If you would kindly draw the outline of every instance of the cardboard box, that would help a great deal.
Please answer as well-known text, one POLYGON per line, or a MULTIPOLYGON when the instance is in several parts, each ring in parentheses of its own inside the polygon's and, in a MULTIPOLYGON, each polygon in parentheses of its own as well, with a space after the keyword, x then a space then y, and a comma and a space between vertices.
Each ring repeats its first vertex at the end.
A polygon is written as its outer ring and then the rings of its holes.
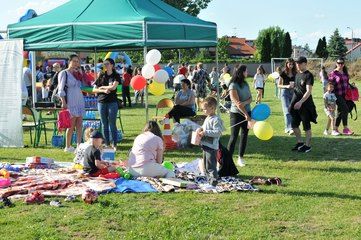
POLYGON ((200 145, 201 139, 201 138, 197 133, 196 131, 192 131, 191 140, 191 144, 196 145, 200 145))
POLYGON ((102 154, 102 160, 107 161, 114 161, 115 159, 115 150, 113 149, 103 149, 102 154))

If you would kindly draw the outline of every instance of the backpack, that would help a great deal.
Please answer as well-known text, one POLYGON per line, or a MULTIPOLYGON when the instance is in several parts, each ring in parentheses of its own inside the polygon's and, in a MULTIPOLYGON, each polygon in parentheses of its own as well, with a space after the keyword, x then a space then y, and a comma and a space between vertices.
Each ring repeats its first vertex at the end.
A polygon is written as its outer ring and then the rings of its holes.
POLYGON ((351 100, 346 100, 346 104, 348 108, 348 112, 350 113, 351 119, 355 120, 354 121, 358 120, 357 119, 357 108, 355 102, 351 100), (353 108, 355 111, 355 118, 353 119, 353 115, 352 112, 353 108))
POLYGON ((236 167, 232 156, 226 147, 224 147, 220 142, 219 144, 219 148, 217 152, 217 161, 220 165, 220 170, 219 168, 218 173, 219 177, 232 176, 234 176, 238 174, 239 172, 236 167))

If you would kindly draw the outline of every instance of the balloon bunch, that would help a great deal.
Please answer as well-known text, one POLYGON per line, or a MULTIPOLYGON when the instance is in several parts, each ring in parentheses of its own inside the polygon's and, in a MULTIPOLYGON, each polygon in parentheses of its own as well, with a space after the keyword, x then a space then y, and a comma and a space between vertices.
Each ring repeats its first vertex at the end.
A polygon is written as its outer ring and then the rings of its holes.
MULTIPOLYGON (((251 116, 252 120, 248 124, 248 128, 249 128, 253 129, 255 136, 261 140, 265 141, 271 139, 273 136, 273 129, 271 125, 267 122, 265 120, 270 116, 271 112, 271 111, 270 107, 266 104, 261 103, 263 104, 257 104, 252 110, 251 116)), ((230 127, 233 127, 247 120, 238 123, 230 127)))
POLYGON ((146 63, 143 67, 141 73, 143 75, 138 75, 133 77, 130 83, 134 90, 140 90, 145 87, 147 83, 147 79, 153 79, 149 85, 149 92, 154 95, 158 96, 162 95, 165 91, 165 84, 170 77, 168 73, 165 69, 161 69, 160 65, 158 65, 161 59, 161 54, 157 49, 152 49, 147 53, 146 58, 146 63))

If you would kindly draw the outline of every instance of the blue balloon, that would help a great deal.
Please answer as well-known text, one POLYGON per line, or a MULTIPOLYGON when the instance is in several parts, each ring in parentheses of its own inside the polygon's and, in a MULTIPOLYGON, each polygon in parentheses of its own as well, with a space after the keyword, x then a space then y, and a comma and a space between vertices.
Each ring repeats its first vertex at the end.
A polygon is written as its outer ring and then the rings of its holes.
POLYGON ((271 111, 270 107, 266 104, 258 104, 252 109, 251 118, 257 121, 263 121, 267 119, 270 116, 271 112, 271 111))
POLYGON ((164 70, 168 73, 169 77, 173 77, 174 73, 173 69, 171 67, 167 66, 163 68, 165 69, 164 70))

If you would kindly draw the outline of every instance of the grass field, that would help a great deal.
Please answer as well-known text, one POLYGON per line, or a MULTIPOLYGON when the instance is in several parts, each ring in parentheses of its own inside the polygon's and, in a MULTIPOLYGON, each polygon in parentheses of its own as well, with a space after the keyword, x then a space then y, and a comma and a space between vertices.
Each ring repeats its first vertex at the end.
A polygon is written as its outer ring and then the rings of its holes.
MULTIPOLYGON (((1 214, 0 225, 2 239, 361 239, 361 189, 360 185, 361 173, 361 128, 359 122, 350 121, 350 128, 359 134, 351 137, 334 137, 322 135, 326 122, 326 118, 322 108, 322 97, 321 84, 316 82, 313 96, 316 103, 319 116, 317 125, 312 125, 313 129, 312 152, 305 154, 296 153, 289 151, 295 142, 295 138, 284 134, 284 124, 280 101, 274 97, 274 84, 266 85, 265 103, 271 105, 272 113, 269 120, 275 131, 274 137, 269 141, 259 141, 251 131, 245 158, 247 166, 240 169, 240 176, 247 180, 253 176, 279 177, 284 181, 284 186, 260 186, 261 192, 249 193, 245 192, 221 194, 178 193, 168 194, 114 194, 102 195, 97 203, 89 206, 81 202, 67 203, 61 208, 55 208, 45 204, 34 206, 16 202, 16 207, 0 209, 1 214)), ((0 149, 0 162, 24 162, 26 157, 36 155, 55 158, 59 161, 72 161, 73 155, 47 146, 38 148, 8 149, 0 149)), ((125 133, 117 158, 124 159, 135 137, 141 130, 144 124, 144 108, 139 107, 123 110, 122 117, 125 133)), ((190 161, 200 156, 201 150, 197 148, 165 152, 165 159, 173 161, 190 161)), ((151 97, 149 102, 152 104, 151 115, 155 113, 154 105, 161 97, 151 97)), ((222 143, 228 143, 229 128, 222 138, 222 143)), ((229 118, 227 114, 222 114, 225 125, 229 127, 229 118)), ((26 133, 26 144, 29 144, 28 133, 26 133)))

